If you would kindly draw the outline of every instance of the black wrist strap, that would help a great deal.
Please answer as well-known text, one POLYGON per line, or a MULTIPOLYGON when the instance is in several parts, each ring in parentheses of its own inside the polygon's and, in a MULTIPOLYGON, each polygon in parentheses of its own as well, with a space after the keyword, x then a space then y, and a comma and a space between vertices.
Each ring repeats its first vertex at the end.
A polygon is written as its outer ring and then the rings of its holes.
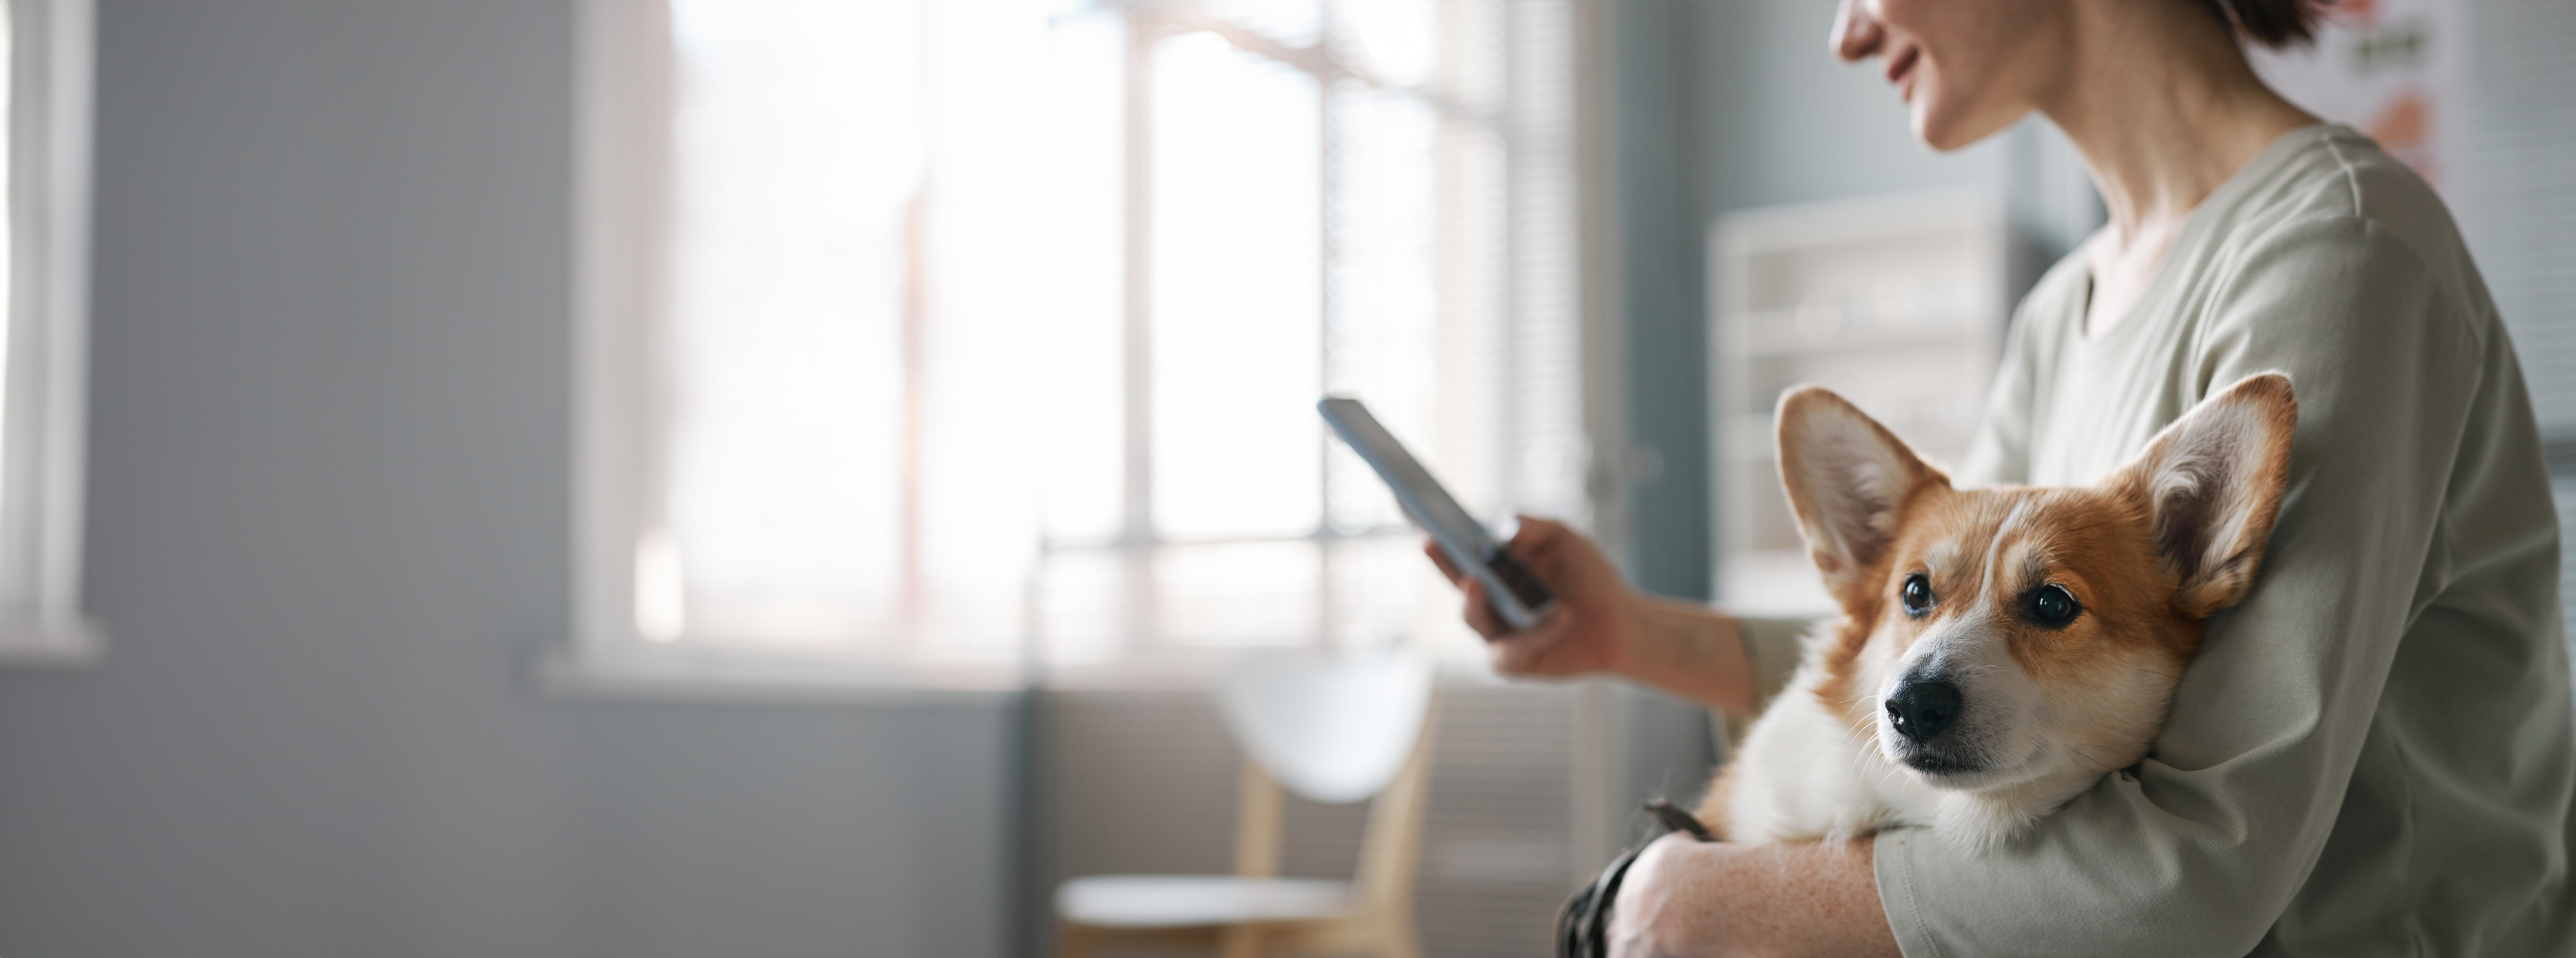
POLYGON ((1708 828, 1687 812, 1660 798, 1646 802, 1644 808, 1659 828, 1638 844, 1617 856, 1593 882, 1578 890, 1561 908, 1557 923, 1557 952, 1560 958, 1606 958, 1606 936, 1616 895, 1630 866, 1647 844, 1669 832, 1685 832, 1703 843, 1716 840, 1708 828))

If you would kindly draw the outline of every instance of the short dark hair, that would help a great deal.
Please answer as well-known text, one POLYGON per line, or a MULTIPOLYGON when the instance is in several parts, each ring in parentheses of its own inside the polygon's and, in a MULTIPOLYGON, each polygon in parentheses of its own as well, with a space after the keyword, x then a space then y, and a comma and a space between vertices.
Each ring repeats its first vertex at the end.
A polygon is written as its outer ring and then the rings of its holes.
POLYGON ((2244 38, 2262 47, 2280 48, 2312 42, 2319 22, 2334 0, 2201 0, 2225 20, 2244 38))

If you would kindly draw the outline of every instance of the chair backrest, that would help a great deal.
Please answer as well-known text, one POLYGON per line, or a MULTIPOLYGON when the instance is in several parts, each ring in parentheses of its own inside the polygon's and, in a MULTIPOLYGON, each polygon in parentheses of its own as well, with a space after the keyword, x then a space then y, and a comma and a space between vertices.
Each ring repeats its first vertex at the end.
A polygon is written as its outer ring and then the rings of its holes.
POLYGON ((1427 799, 1431 737, 1432 673, 1427 661, 1401 653, 1335 658, 1308 653, 1270 653, 1238 659, 1221 686, 1219 699, 1227 725, 1246 753, 1238 818, 1235 862, 1238 875, 1276 875, 1282 832, 1281 786, 1315 801, 1350 802, 1373 797, 1355 878, 1355 899, 1364 908, 1406 914, 1418 861, 1423 814, 1427 799))
POLYGON ((1266 652, 1241 655, 1228 667, 1219 690, 1220 708, 1230 733, 1250 759, 1291 792, 1313 801, 1339 804, 1369 799, 1391 784, 1411 754, 1427 717, 1433 673, 1426 659, 1399 649, 1377 653, 1336 655, 1317 652, 1266 652))

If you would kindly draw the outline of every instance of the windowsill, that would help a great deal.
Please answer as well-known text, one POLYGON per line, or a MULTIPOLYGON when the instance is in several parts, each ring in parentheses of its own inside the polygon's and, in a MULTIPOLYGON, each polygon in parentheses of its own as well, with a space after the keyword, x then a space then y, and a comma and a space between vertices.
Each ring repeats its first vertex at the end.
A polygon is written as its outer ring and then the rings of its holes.
POLYGON ((0 624, 0 668, 47 669, 71 669, 91 666, 101 658, 104 650, 104 633, 94 621, 84 618, 63 620, 0 624))
MULTIPOLYGON (((537 669, 545 693, 568 698, 718 703, 968 707, 1002 703, 1027 692, 1206 692, 1218 684, 1223 664, 1210 656, 1061 665, 1038 672, 994 665, 933 668, 899 662, 824 655, 655 646, 591 647, 574 646, 551 651, 537 669)), ((1468 687, 1555 683, 1499 676, 1481 662, 1444 658, 1435 660, 1437 679, 1443 686, 1468 687)))
POLYGON ((929 668, 903 663, 830 656, 634 646, 613 648, 575 646, 554 651, 539 666, 540 685, 549 694, 575 698, 713 703, 968 707, 1004 704, 1020 695, 1029 685, 1017 670, 997 666, 929 668))
MULTIPOLYGON (((1222 657, 1205 655, 1056 665, 1044 670, 1036 685, 1048 692, 1126 692, 1207 691, 1218 687, 1226 668, 1222 657)), ((1558 683, 1556 679, 1519 679, 1499 675, 1482 661, 1434 656, 1432 664, 1436 681, 1444 687, 1477 687, 1558 683)))

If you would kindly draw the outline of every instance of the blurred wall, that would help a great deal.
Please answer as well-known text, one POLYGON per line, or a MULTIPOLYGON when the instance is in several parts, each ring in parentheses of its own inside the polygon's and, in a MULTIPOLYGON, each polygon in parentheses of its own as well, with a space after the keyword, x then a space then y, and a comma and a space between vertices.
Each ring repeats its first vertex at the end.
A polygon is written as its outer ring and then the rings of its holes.
POLYGON ((1773 205, 1930 190, 1983 192, 2005 205, 2029 243, 2014 294, 2101 220, 2075 155, 2062 136, 2036 119, 1955 154, 1937 155, 1913 141, 1905 107, 1880 75, 1880 64, 1842 65, 1826 48, 1835 4, 1822 0, 1619 0, 1619 131, 1628 423, 1643 471, 1631 475, 1631 572, 1642 585, 1665 594, 1706 598, 1712 582, 1709 452, 1706 230, 1727 212, 1773 205))
MULTIPOLYGON (((1714 521, 1709 460, 1717 429, 1709 418, 1708 229, 1729 211, 1918 191, 1971 191, 1994 197, 2022 233, 2013 296, 2100 221, 2099 208, 2070 145, 2037 119, 1953 155, 1935 154, 1913 141, 1906 108, 1873 64, 1842 65, 1825 46, 1835 5, 1823 0, 1618 0, 1615 36, 1617 163, 1625 418, 1629 434, 1626 568, 1642 589, 1701 600, 1712 596, 1714 521)), ((1611 698, 1614 728, 1625 746, 1614 758, 1613 814, 1624 817, 1644 797, 1690 794, 1703 779, 1711 750, 1704 712, 1659 693, 1624 687, 1611 698)))
POLYGON ((530 660, 567 636, 572 1, 101 0, 96 275, 88 603, 111 635, 105 662, 80 671, 0 673, 0 952, 13 955, 396 956, 995 955, 1008 948, 1011 763, 1020 721, 1010 705, 890 708, 568 700, 532 687, 530 660))

